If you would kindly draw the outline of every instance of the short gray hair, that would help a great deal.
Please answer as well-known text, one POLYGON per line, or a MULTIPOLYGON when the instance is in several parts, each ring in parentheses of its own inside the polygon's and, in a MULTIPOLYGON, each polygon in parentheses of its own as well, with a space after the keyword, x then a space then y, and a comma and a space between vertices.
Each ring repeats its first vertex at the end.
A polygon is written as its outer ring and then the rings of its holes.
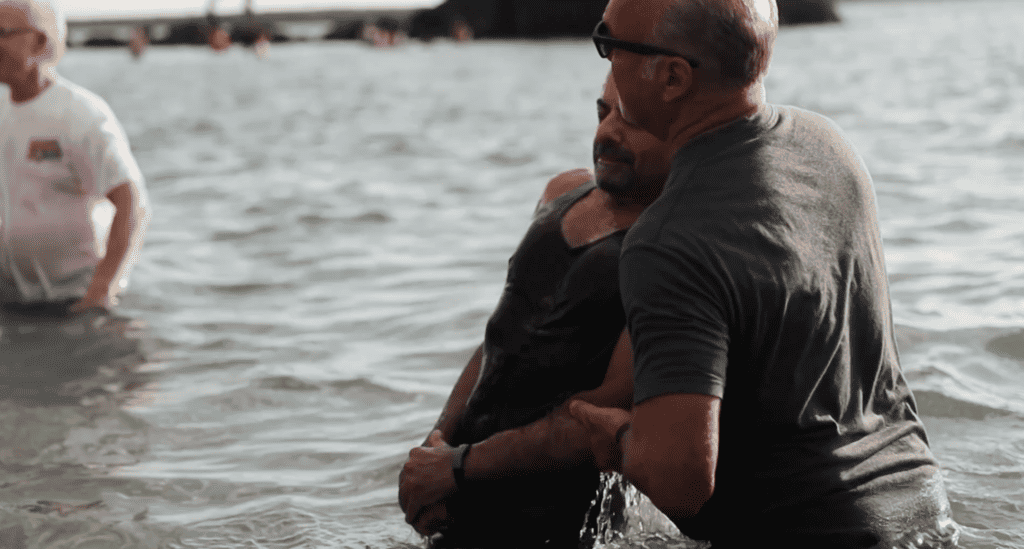
POLYGON ((750 4, 759 0, 736 0, 732 2, 720 0, 672 0, 662 18, 654 27, 653 38, 655 44, 693 56, 705 67, 716 72, 720 83, 729 86, 743 87, 761 80, 767 71, 778 27, 778 11, 774 0, 766 0, 770 5, 770 17, 767 21, 753 13, 754 8, 750 4))
POLYGON ((65 53, 67 36, 67 24, 60 0, 0 0, 0 6, 18 8, 26 15, 29 25, 46 36, 47 42, 43 52, 31 61, 38 63, 41 73, 45 73, 52 77, 56 76, 55 67, 65 53))

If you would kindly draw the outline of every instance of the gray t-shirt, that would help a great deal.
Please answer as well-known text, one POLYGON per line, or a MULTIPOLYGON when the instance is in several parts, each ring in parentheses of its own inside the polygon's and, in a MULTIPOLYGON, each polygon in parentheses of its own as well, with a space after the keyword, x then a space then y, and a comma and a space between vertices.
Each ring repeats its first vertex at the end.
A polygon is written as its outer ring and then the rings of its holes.
POLYGON ((685 534, 725 545, 747 539, 764 541, 774 534, 844 546, 873 546, 867 541, 889 540, 923 520, 930 521, 947 512, 948 502, 912 395, 900 370, 871 178, 859 156, 831 120, 795 107, 766 106, 753 116, 696 139, 678 151, 663 194, 635 223, 624 243, 620 271, 623 299, 635 353, 635 402, 670 393, 695 393, 722 397, 720 448, 714 496, 694 519, 678 524, 685 534))

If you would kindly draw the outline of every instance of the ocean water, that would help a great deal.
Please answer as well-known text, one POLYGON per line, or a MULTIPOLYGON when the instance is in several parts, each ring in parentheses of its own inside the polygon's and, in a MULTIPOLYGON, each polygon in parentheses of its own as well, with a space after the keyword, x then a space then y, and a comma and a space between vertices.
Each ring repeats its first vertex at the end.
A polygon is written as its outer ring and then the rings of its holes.
MULTIPOLYGON (((589 165, 598 94, 608 67, 587 40, 409 44, 385 51, 354 43, 275 44, 265 60, 237 47, 220 56, 201 48, 152 48, 137 62, 124 50, 71 50, 60 67, 65 76, 105 97, 124 125, 148 182, 154 216, 132 281, 115 318, 88 316, 65 322, 4 321, 0 328, 0 541, 2 549, 215 548, 417 548, 424 543, 404 522, 397 504, 397 475, 408 453, 429 431, 499 296, 506 266, 547 180, 560 171, 589 165)), ((843 24, 783 29, 767 83, 770 101, 804 107, 830 116, 850 135, 875 178, 903 368, 917 396, 967 548, 1024 548, 1024 231, 1024 40, 1024 4, 1015 1, 953 0, 840 4, 843 24)), ((640 501, 624 534, 605 541, 615 547, 695 547, 640 501)))

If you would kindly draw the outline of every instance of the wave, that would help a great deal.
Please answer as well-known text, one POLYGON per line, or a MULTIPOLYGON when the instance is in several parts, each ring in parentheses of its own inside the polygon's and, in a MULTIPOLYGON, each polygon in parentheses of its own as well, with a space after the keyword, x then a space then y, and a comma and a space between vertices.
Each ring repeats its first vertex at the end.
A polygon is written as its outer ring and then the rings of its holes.
POLYGON ((919 413, 925 416, 952 418, 961 418, 975 420, 983 420, 995 416, 1007 416, 1016 415, 1012 411, 976 403, 946 395, 939 392, 927 390, 915 390, 914 395, 917 402, 919 413))

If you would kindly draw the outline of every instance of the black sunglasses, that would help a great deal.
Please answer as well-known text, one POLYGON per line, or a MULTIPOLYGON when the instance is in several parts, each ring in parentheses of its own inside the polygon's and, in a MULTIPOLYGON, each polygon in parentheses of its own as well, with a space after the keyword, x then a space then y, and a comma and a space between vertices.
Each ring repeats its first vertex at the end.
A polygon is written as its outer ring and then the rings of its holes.
POLYGON ((613 49, 619 49, 642 55, 662 55, 680 57, 687 61, 694 68, 699 67, 699 62, 686 56, 674 51, 656 46, 646 44, 627 41, 617 39, 610 36, 606 23, 602 20, 597 25, 592 34, 592 38, 601 58, 607 58, 613 49))

